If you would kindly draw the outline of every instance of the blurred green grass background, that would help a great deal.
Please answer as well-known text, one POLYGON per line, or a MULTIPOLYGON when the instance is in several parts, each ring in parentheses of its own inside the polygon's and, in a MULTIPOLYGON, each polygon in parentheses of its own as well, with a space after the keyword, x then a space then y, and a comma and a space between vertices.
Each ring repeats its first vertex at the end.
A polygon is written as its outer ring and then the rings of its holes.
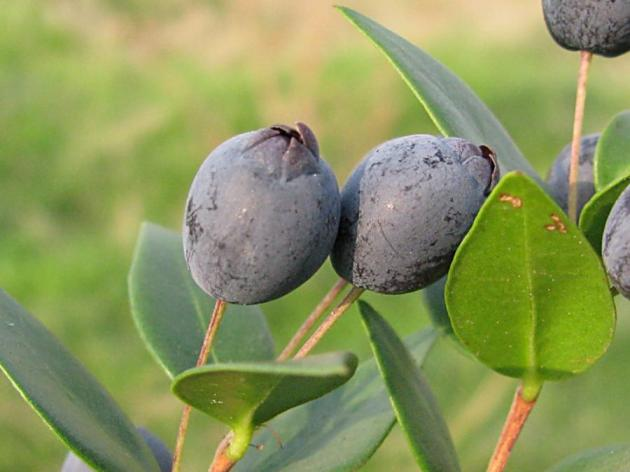
MULTIPOLYGON (((307 121, 317 133, 323 152, 343 182, 361 156, 373 146, 391 137, 417 132, 436 133, 427 116, 385 59, 327 3, 319 1, 258 0, 84 0, 0 0, 0 285, 40 318, 101 380, 137 424, 146 425, 172 445, 181 406, 170 394, 168 381, 144 349, 134 330, 127 301, 126 276, 140 222, 146 219, 179 229, 187 188, 198 166, 213 147, 233 134, 279 122, 307 121)), ((425 48, 469 83, 502 121, 537 169, 544 174, 550 161, 570 138, 577 56, 555 47, 545 30, 538 1, 401 0, 396 2, 347 0, 346 4, 364 12, 425 48)), ((620 302, 618 334, 607 357, 584 376, 546 387, 509 465, 511 471, 538 471, 579 449, 630 440, 628 389, 630 328, 628 304, 620 302)), ((484 470, 511 399, 514 382, 490 373, 443 341, 425 367, 449 422, 466 471, 484 470)), ((57 471, 66 450, 4 379, 0 381, 0 471, 57 471)), ((595 58, 590 84, 585 132, 599 131, 616 112, 630 105, 630 57, 611 60, 595 58)), ((264 307, 280 347, 335 279, 329 264, 295 293, 264 307)), ((428 323, 418 294, 390 297, 371 295, 366 297, 404 334, 428 323)), ((185 470, 205 470, 222 430, 215 422, 195 415, 185 454, 185 470)), ((364 471, 416 470, 400 432, 396 429, 364 471)), ((364 357, 369 350, 354 310, 331 333, 320 349, 352 349, 364 357)))

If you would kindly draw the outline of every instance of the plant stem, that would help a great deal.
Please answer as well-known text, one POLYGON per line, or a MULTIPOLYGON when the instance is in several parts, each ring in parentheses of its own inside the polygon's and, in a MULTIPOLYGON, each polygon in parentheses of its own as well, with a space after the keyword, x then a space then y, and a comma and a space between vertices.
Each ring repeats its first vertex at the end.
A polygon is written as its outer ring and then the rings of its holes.
POLYGON ((234 461, 228 457, 227 451, 232 441, 234 436, 232 432, 229 432, 223 439, 220 443, 215 453, 212 464, 210 465, 209 472, 229 472, 236 463, 236 461, 234 461))
POLYGON ((337 282, 324 297, 307 318, 277 358, 278 361, 282 361, 287 359, 290 357, 313 326, 326 311, 334 301, 342 290, 349 284, 341 277, 337 282))
POLYGON ((502 472, 506 465, 512 450, 518 438, 531 411, 536 403, 536 397, 529 401, 522 397, 523 387, 519 386, 516 393, 501 434, 494 452, 487 469, 487 472, 502 472))
POLYGON ((579 162, 584 112, 586 98, 588 74, 589 68, 592 58, 592 53, 585 51, 580 51, 580 63, 577 86, 576 101, 573 129, 573 135, 571 149, 571 156, 569 172, 568 203, 568 212, 569 216, 574 222, 578 221, 577 207, 578 205, 578 192, 579 162))
POLYGON ((311 351, 334 324, 343 314, 361 295, 365 290, 354 286, 352 289, 337 306, 304 344, 294 357, 294 359, 299 359, 304 357, 311 351))
MULTIPOLYGON (((209 323, 197 361, 196 366, 198 367, 206 363, 216 334, 223 318, 228 303, 217 299, 209 323)), ((190 416, 191 410, 190 405, 185 405, 181 416, 173 459, 172 472, 179 472, 181 464, 181 458, 190 416)))

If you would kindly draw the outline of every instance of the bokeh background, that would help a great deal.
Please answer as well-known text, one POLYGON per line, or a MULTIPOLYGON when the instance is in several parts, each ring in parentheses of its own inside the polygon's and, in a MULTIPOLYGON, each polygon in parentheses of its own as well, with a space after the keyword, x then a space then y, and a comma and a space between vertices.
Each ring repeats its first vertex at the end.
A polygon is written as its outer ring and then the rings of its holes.
MULTIPOLYGON (((234 134, 279 122, 307 121, 317 133, 323 152, 343 182, 361 156, 381 141, 404 134, 436 131, 423 110, 385 59, 324 0, 0 0, 0 285, 33 312, 97 375, 136 423, 145 425, 172 445, 181 405, 169 392, 169 382, 145 350, 134 330, 127 299, 126 277, 138 229, 144 219, 179 229, 187 188, 199 164, 214 146, 234 134)), ((578 55, 557 48, 545 31, 539 1, 518 0, 345 0, 352 6, 419 44, 467 81, 502 121, 541 174, 570 136, 578 55)), ((537 471, 582 448, 629 441, 630 309, 620 301, 618 332, 613 346, 602 362, 577 379, 546 386, 513 456, 509 471, 537 471)), ((516 383, 493 374, 442 341, 425 368, 440 400, 466 471, 482 470, 493 448, 516 383)), ((5 380, 0 377, 0 471, 55 471, 62 461, 66 450, 5 380)), ((599 131, 618 110, 630 107, 630 56, 611 60, 595 58, 589 91, 585 132, 599 131)), ((280 347, 336 278, 328 263, 314 278, 296 292, 264 307, 280 347)), ((397 297, 367 296, 403 335, 428 323, 418 294, 397 297)), ((205 470, 223 428, 211 420, 195 414, 185 453, 185 470, 205 470)), ((416 470, 401 433, 395 429, 365 471, 416 470)), ((333 330, 320 349, 351 349, 365 357, 369 350, 355 310, 333 330)))

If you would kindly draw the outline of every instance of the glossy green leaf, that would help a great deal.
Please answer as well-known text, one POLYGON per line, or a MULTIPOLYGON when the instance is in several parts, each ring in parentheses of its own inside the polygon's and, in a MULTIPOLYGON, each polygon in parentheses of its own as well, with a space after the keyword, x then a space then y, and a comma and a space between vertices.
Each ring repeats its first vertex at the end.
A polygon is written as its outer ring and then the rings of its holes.
MULTIPOLYGON (((319 397, 340 386, 353 376, 357 365, 357 358, 351 353, 334 353, 307 357, 303 359, 279 362, 236 363, 208 365, 187 370, 174 379, 172 387, 173 392, 186 403, 229 425, 237 436, 233 443, 244 444, 246 448, 254 428, 266 422, 282 412, 319 397)), ((245 451, 235 445, 232 453, 233 457, 240 457, 245 451)))
POLYGON ((424 107, 438 129, 444 135, 466 138, 479 145, 485 144, 496 153, 502 173, 512 170, 522 170, 540 182, 541 180, 531 165, 523 156, 505 129, 489 109, 465 83, 443 65, 419 48, 367 17, 349 8, 339 7, 340 11, 382 51, 400 74, 424 107))
MULTIPOLYGON (((132 311, 135 323, 146 346, 169 376, 173 377, 195 365, 215 301, 196 286, 186 267, 182 246, 181 236, 175 232, 150 223, 144 223, 141 230, 129 276, 129 291, 132 311)), ((270 360, 274 358, 273 341, 264 315, 258 306, 229 305, 213 346, 208 362, 232 362, 256 360, 270 360)))
POLYGON ((594 181, 596 190, 601 190, 607 188, 613 183, 624 177, 630 176, 630 109, 616 115, 610 123, 602 133, 597 145, 594 158, 594 181))
POLYGON ((397 419, 407 438, 417 463, 424 472, 447 472, 460 470, 456 452, 448 428, 428 383, 406 347, 388 323, 366 302, 359 301, 359 308, 370 340, 371 346, 382 376, 386 384, 397 419))
MULTIPOLYGON (((254 443, 261 446, 257 449, 251 448, 241 462, 236 465, 235 472, 271 472, 281 470, 285 472, 340 472, 357 470, 371 457, 390 431, 396 420, 389 401, 387 390, 380 376, 374 359, 362 362, 353 378, 340 388, 314 401, 293 409, 271 421, 268 428, 262 428, 260 433, 254 437, 254 443)), ((416 363, 421 364, 436 338, 435 330, 427 329, 409 337, 406 343, 416 363)))
POLYGON ((582 234, 550 197, 527 176, 515 171, 502 179, 483 205, 471 229, 458 249, 451 267, 446 288, 446 302, 455 333, 469 350, 484 363, 503 374, 524 379, 525 385, 535 389, 544 381, 564 378, 582 372, 599 359, 607 349, 614 331, 615 311, 606 276, 599 258, 582 234))
POLYGON ((552 468, 547 472, 621 472, 630 470, 630 446, 626 445, 618 445, 590 450, 568 458, 552 468))
POLYGON ((597 254, 601 254, 603 233, 608 216, 614 204, 622 192, 630 183, 630 175, 629 175, 614 182, 604 189, 596 193, 585 205, 580 215, 579 224, 580 228, 595 250, 597 254))
POLYGON ((96 380, 56 339, 45 327, 0 288, 0 367, 27 402, 70 449, 97 470, 140 472, 160 470, 151 452, 130 421, 96 380))

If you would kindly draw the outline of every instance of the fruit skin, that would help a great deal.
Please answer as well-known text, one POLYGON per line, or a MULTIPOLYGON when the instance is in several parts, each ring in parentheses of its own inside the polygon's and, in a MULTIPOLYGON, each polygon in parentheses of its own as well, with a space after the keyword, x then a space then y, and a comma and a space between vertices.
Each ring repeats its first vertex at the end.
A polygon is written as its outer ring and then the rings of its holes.
POLYGON ((208 294, 224 301, 242 304, 262 303, 282 296, 296 288, 312 276, 329 255, 336 237, 340 214, 340 196, 335 176, 324 160, 320 158, 316 137, 306 125, 298 123, 295 129, 284 126, 275 126, 235 136, 217 147, 203 163, 193 181, 186 206, 183 235, 185 258, 194 281, 208 294))
MULTIPOLYGON (((137 427, 138 432, 146 442, 153 454, 159 466, 161 472, 170 472, 172 467, 172 456, 169 450, 160 439, 155 436, 149 431, 141 427, 137 427)), ((66 457, 61 469, 61 472, 91 472, 92 468, 90 467, 77 456, 73 452, 69 452, 66 457)))
POLYGON ((548 30, 556 42, 561 46, 570 50, 581 50, 608 57, 618 56, 630 50, 630 0, 543 0, 543 11, 548 30))
POLYGON ((437 280, 446 273, 456 249, 471 225, 486 196, 498 179, 498 167, 490 150, 484 146, 480 147, 460 138, 443 138, 426 135, 413 135, 387 141, 369 152, 351 175, 342 192, 342 214, 338 237, 331 257, 334 268, 340 276, 359 287, 386 294, 406 293, 420 289, 437 280))
MULTIPOLYGON (((600 133, 595 133, 582 137, 581 144, 579 161, 578 190, 578 215, 580 214, 583 207, 593 195, 595 193, 593 169, 593 162, 595 150, 600 137, 600 133)), ((568 208, 568 190, 569 170, 571 154, 571 143, 563 148, 554 161, 546 178, 551 195, 561 208, 567 213, 568 208)))
POLYGON ((630 300, 630 185, 622 193, 611 210, 607 220, 603 237, 602 256, 609 276, 613 284, 621 294, 630 300))

